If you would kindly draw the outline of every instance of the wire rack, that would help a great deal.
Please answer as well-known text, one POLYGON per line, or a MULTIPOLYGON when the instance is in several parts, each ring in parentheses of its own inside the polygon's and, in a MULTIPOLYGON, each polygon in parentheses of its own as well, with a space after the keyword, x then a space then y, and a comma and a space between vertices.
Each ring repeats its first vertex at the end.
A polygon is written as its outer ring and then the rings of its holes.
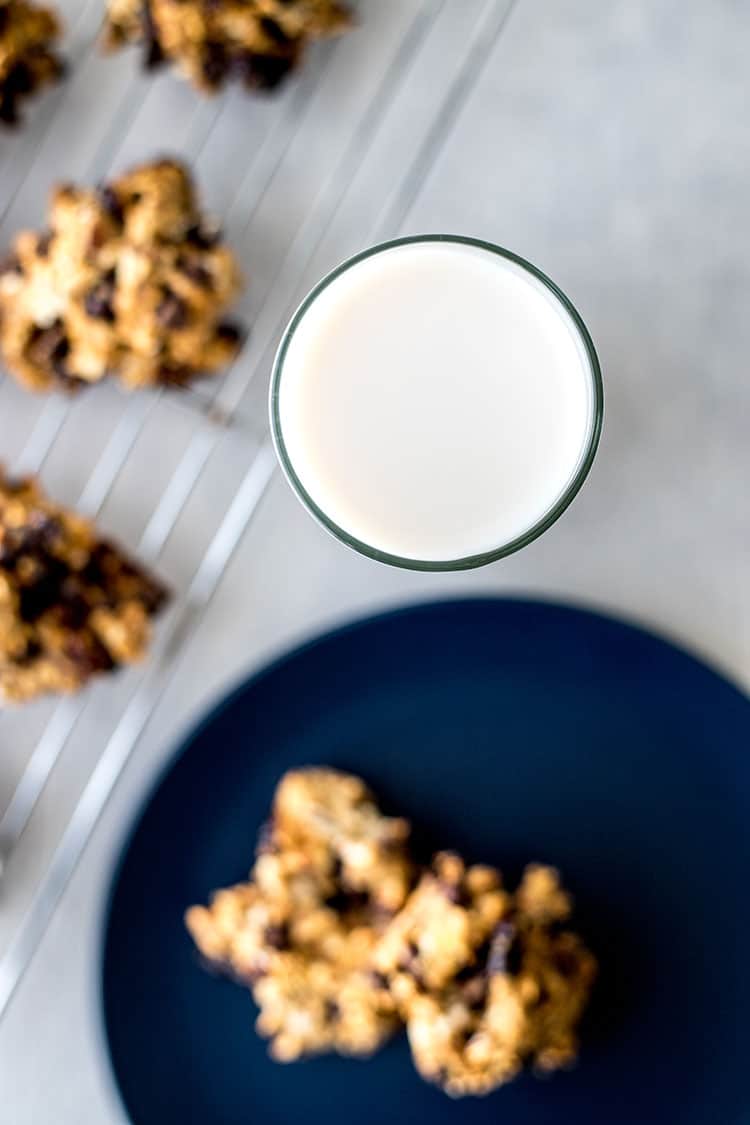
POLYGON ((238 91, 206 102, 169 76, 142 77, 132 53, 104 61, 97 51, 100 0, 66 0, 67 56, 72 68, 67 85, 37 108, 27 132, 0 146, 0 239, 6 245, 17 228, 41 224, 46 193, 56 179, 96 181, 131 163, 168 150, 192 164, 201 192, 224 223, 227 238, 245 265, 251 287, 239 315, 251 328, 248 342, 229 372, 189 393, 143 392, 128 397, 104 385, 74 399, 25 396, 8 377, 0 384, 0 455, 15 471, 40 473, 50 494, 92 516, 162 575, 176 594, 145 665, 96 684, 77 697, 0 713, 0 1017, 31 958, 111 792, 152 717, 275 470, 266 423, 267 377, 278 338, 295 305, 323 272, 364 245, 401 232, 508 19, 514 0, 359 0, 357 31, 311 52, 302 75, 276 99, 250 99, 238 91))

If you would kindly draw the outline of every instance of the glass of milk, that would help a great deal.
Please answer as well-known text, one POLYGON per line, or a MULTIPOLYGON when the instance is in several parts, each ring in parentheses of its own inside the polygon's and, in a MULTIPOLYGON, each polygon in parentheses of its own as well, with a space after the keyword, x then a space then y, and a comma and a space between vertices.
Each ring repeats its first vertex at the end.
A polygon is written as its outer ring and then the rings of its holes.
POLYGON ((594 459, 602 423, 604 390, 594 345, 578 313, 560 289, 533 265, 502 248, 467 236, 427 235, 403 238, 372 247, 338 266, 312 290, 296 311, 283 336, 274 362, 270 396, 272 434, 280 462, 295 493, 313 516, 344 544, 378 561, 417 570, 459 570, 487 564, 527 545, 555 522, 579 491, 594 459))

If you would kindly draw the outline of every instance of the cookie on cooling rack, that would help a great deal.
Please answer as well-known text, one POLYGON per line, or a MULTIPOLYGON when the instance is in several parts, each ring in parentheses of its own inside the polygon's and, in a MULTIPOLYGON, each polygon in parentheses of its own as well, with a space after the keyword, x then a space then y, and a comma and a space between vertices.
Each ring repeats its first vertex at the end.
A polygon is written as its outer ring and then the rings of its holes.
POLYGON ((128 388, 159 384, 178 385, 227 365, 237 351, 241 337, 236 327, 222 319, 241 286, 236 258, 201 214, 188 170, 179 162, 165 159, 142 165, 95 190, 63 185, 53 192, 48 230, 41 233, 23 231, 16 237, 11 255, 0 265, 0 351, 7 367, 22 384, 32 390, 75 389, 112 375, 128 388))
POLYGON ((52 8, 21 0, 0 0, 0 124, 11 126, 18 124, 20 103, 46 85, 55 81, 63 74, 64 66, 53 50, 60 35, 60 24, 52 8))
POLYGON ((69 693, 78 690, 92 677, 143 658, 151 633, 151 620, 166 600, 165 587, 108 541, 99 537, 91 522, 47 499, 34 479, 12 480, 0 466, 0 697, 10 702, 21 702, 46 693, 69 693))
POLYGON ((403 819, 383 816, 361 779, 333 770, 322 768, 292 771, 283 778, 277 790, 270 825, 263 831, 250 881, 216 893, 209 907, 195 906, 188 911, 185 921, 200 951, 211 962, 250 987, 260 1010, 256 1028, 270 1040, 270 1053, 281 1062, 328 1051, 352 1055, 371 1055, 399 1025, 392 1001, 372 967, 372 955, 382 933, 407 896, 411 882, 411 867, 406 848, 409 826, 403 819))
POLYGON ((499 873, 488 867, 466 867, 457 856, 443 852, 436 859, 383 936, 374 954, 374 963, 405 1022, 414 1062, 421 1075, 453 1096, 485 1094, 512 1079, 525 1064, 545 1073, 572 1064, 577 1054, 576 1030, 597 971, 594 959, 569 924, 571 904, 554 868, 530 865, 514 895, 503 890, 499 873))
POLYGON ((164 61, 172 63, 199 89, 207 93, 215 92, 229 80, 236 79, 250 89, 268 90, 277 87, 301 59, 307 44, 311 41, 340 33, 350 25, 350 16, 345 6, 333 0, 213 0, 209 3, 204 0, 108 0, 104 37, 106 47, 115 48, 131 42, 144 45, 146 66, 152 66, 164 61))

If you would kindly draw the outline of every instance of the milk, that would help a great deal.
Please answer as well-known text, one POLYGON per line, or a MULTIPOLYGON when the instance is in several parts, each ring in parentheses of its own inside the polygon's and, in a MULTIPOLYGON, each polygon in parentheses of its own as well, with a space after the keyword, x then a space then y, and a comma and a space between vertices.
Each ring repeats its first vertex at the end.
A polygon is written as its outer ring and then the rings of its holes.
POLYGON ((292 323, 278 355, 272 391, 272 411, 281 458, 299 494, 328 523, 378 553, 434 564, 497 551, 535 528, 570 489, 592 444, 596 413, 595 359, 568 309, 546 284, 521 265, 488 249, 458 241, 426 240, 388 247, 351 265, 324 286, 292 323))

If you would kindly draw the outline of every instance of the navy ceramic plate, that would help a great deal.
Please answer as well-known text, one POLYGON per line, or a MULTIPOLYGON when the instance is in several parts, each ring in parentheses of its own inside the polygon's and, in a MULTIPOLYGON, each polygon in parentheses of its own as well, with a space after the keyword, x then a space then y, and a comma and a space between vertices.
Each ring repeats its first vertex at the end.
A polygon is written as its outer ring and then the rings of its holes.
POLYGON ((240 687, 193 732, 150 798, 133 832, 114 882, 103 954, 103 1009, 112 1062, 124 1105, 135 1125, 501 1125, 746 1125, 750 1120, 747 1050, 750 855, 747 820, 750 779, 750 702, 736 689, 688 655, 633 627, 580 610, 522 601, 480 600, 422 606, 354 625, 295 652, 240 687), (205 900, 211 889, 245 877, 275 783, 284 770, 303 763, 329 763, 365 776, 386 804, 414 819, 423 848, 435 844, 460 849, 470 859, 497 862, 511 878, 529 858, 557 863, 577 897, 582 928, 603 965, 578 1069, 541 1081, 526 1077, 484 1099, 453 1102, 416 1077, 403 1035, 367 1063, 330 1057, 284 1066, 271 1062, 253 1029, 254 1011, 248 992, 202 971, 181 922, 186 905, 205 900))

